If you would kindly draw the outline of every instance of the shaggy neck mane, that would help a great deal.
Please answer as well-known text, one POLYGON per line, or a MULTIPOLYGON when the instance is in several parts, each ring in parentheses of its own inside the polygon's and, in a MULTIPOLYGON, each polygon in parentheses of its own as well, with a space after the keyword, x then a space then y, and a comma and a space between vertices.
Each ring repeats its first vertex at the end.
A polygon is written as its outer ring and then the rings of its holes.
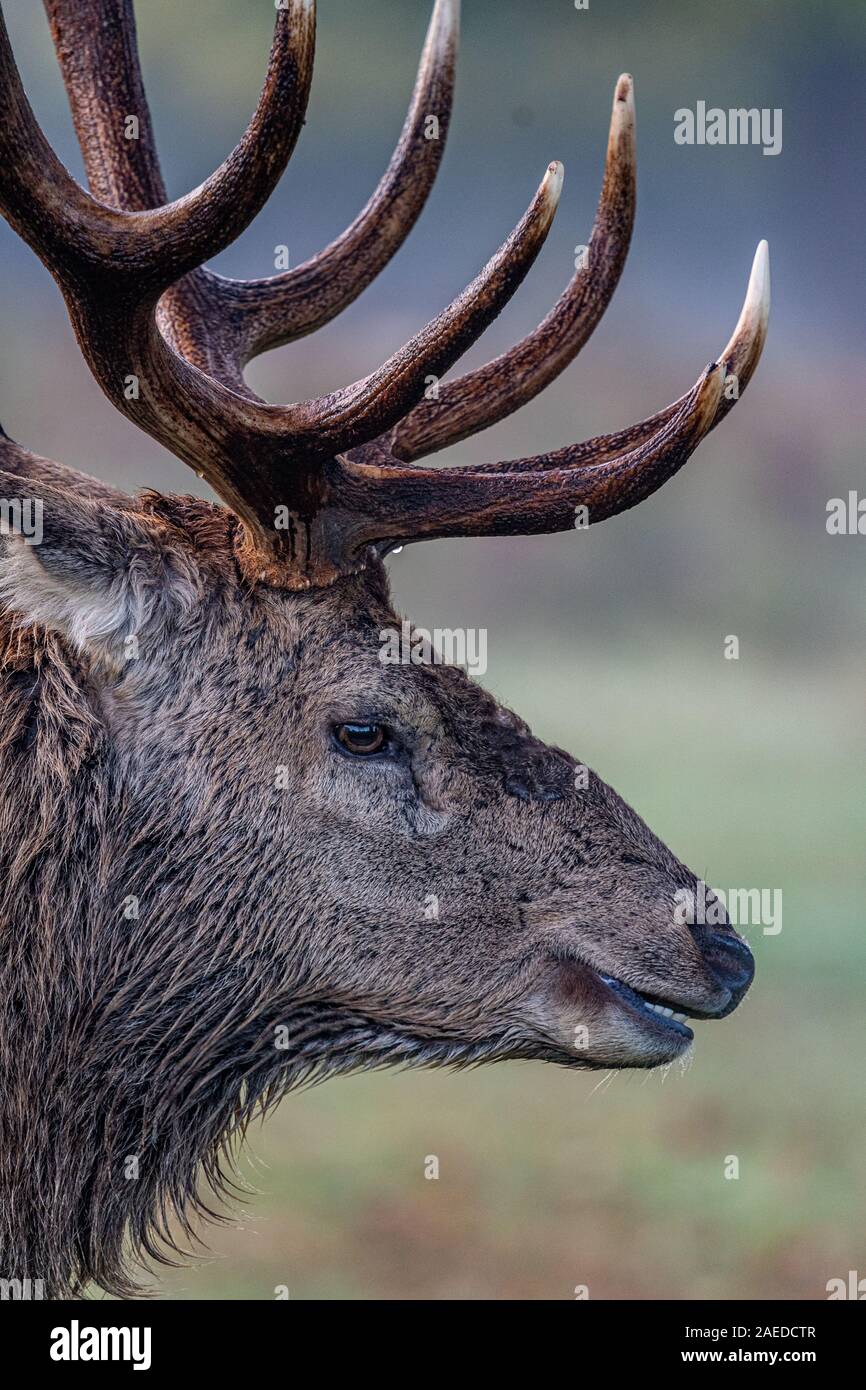
MULTIPOLYGON (((137 1291, 125 1264, 143 1256, 168 1261, 195 1210, 208 1211, 197 1192, 200 1165, 208 1187, 224 1193, 235 1184, 221 1165, 259 1106, 274 1102, 287 1087, 315 1077, 327 1052, 337 1070, 365 1063, 365 1023, 315 1001, 300 1004, 301 981, 279 987, 266 960, 244 952, 244 912, 210 913, 192 878, 177 897, 167 892, 184 867, 184 826, 164 819, 146 798, 138 802, 118 776, 116 759, 88 687, 88 674, 50 634, 15 630, 6 618, 2 633, 5 659, 0 726, 0 1083, 4 1097, 0 1158, 0 1277, 41 1279, 48 1296, 78 1293, 92 1281, 119 1295, 137 1291), (157 908, 129 918, 129 905, 137 896, 157 908)), ((198 842, 187 853, 202 855, 198 842)))

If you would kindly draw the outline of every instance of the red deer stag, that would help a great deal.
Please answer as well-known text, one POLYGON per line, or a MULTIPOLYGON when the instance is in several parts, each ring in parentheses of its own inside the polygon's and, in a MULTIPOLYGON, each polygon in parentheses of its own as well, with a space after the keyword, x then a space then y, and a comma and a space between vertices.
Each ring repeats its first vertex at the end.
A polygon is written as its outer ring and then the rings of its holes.
POLYGON ((425 398, 425 378, 446 374, 514 294, 545 240, 560 193, 562 166, 552 163, 522 220, 462 295, 371 375, 321 398, 275 406, 253 394, 242 373, 251 357, 322 327, 356 298, 408 236, 434 179, 449 118, 459 0, 436 0, 407 122, 381 183, 352 225, 313 260, 265 280, 235 281, 202 268, 246 227, 279 181, 302 127, 313 63, 315 0, 288 0, 279 7, 267 78, 251 124, 227 160, 191 194, 167 201, 138 63, 131 0, 44 0, 91 188, 82 189, 51 150, 29 106, 0 20, 2 212, 55 276, 94 378, 118 409, 208 481, 223 503, 146 492, 134 498, 0 438, 0 490, 4 497, 0 1080, 2 1189, 0 1275, 41 1280, 52 1296, 96 1285, 130 1294, 135 1262, 163 1254, 198 1207, 197 1179, 223 1186, 222 1160, 255 1113, 301 1082, 382 1065, 457 1065, 520 1057, 579 1067, 655 1067, 681 1056, 693 1036, 684 1019, 726 1016, 752 980, 752 955, 730 926, 684 925, 672 901, 697 880, 608 785, 532 733, 454 666, 382 663, 380 633, 396 624, 382 560, 393 547, 431 538, 561 532, 585 506, 591 525, 635 505, 669 480, 745 389, 761 352, 767 320, 766 247, 760 246, 736 331, 722 354, 674 404, 629 428, 548 454, 476 467, 428 467, 417 461, 494 423, 534 397, 575 357, 613 295, 631 235, 635 190, 632 79, 618 79, 601 196, 587 258, 543 323, 510 351, 425 398), (41 544, 26 533, 14 499, 42 503, 41 544), (433 113, 442 139, 424 138, 433 113))

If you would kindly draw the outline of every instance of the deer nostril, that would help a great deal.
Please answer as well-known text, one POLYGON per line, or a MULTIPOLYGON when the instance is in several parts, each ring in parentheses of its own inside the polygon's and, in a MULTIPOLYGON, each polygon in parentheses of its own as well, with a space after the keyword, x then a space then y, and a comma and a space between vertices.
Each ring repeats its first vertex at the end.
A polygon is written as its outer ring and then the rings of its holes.
POLYGON ((729 930, 711 930, 704 927, 693 928, 693 933, 706 963, 718 983, 740 997, 751 983, 755 967, 753 955, 747 944, 729 930))

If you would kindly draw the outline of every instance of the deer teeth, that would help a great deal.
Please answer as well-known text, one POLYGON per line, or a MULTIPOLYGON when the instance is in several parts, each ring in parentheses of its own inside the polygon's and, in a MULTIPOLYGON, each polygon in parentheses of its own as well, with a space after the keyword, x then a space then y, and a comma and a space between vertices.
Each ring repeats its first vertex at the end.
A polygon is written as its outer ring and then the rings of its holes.
POLYGON ((625 984, 614 977, 604 975, 599 972, 599 978, 616 992, 625 993, 630 1002, 638 1002, 646 1011, 651 1011, 680 1025, 688 1026, 688 1015, 680 1011, 676 1011, 671 1007, 652 1002, 633 987, 625 984))
POLYGON ((686 1024, 688 1018, 685 1014, 676 1012, 671 1008, 652 1003, 648 1001, 644 1000, 645 1006, 649 1009, 665 1017, 671 1018, 675 1021, 686 1024))

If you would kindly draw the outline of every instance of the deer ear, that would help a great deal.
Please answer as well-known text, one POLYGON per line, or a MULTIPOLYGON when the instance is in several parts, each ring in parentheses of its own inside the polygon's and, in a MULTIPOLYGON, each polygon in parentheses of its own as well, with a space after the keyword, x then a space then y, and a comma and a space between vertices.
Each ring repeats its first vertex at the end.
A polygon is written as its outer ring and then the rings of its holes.
POLYGON ((133 510, 98 504, 53 488, 41 487, 39 497, 10 497, 10 487, 21 489, 21 481, 0 474, 0 533, 3 537, 0 564, 0 600, 27 623, 42 625, 63 635, 78 649, 99 649, 110 655, 127 636, 153 630, 175 613, 189 609, 202 596, 202 578, 191 554, 160 521, 133 510))

